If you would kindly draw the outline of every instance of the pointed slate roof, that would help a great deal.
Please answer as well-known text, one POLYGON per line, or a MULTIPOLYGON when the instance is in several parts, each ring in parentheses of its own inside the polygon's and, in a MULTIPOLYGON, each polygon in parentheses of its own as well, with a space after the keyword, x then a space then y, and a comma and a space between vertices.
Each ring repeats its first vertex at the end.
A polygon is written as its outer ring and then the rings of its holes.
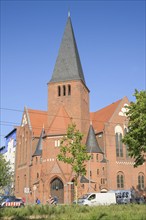
POLYGON ((90 153, 102 153, 103 154, 102 150, 100 148, 96 139, 96 138, 93 127, 91 124, 90 126, 87 138, 86 143, 87 152, 90 153))
POLYGON ((75 38, 72 25, 70 16, 68 16, 68 18, 64 33, 61 44, 59 52, 55 66, 52 77, 53 78, 49 81, 52 82, 56 82, 74 80, 82 80, 82 82, 86 85, 84 76, 81 64, 79 55, 75 38))
POLYGON ((34 152, 33 156, 41 156, 42 152, 42 140, 44 133, 44 128, 43 128, 38 142, 36 148, 35 152, 34 152))

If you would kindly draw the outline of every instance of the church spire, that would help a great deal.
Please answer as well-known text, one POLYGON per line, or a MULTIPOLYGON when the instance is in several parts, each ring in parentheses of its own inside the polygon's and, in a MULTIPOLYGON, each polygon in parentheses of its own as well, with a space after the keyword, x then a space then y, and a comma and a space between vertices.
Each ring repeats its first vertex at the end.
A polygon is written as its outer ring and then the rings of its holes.
POLYGON ((95 133, 93 127, 91 123, 89 129, 89 130, 86 142, 86 148, 88 153, 99 153, 103 154, 102 150, 100 148, 96 139, 95 133))
POLYGON ((86 85, 82 68, 78 51, 72 25, 70 15, 70 11, 68 11, 68 17, 64 33, 59 51, 55 66, 52 77, 53 78, 49 81, 52 82, 57 82, 73 80, 80 80, 86 85))
POLYGON ((68 10, 68 17, 70 17, 70 10, 68 10))

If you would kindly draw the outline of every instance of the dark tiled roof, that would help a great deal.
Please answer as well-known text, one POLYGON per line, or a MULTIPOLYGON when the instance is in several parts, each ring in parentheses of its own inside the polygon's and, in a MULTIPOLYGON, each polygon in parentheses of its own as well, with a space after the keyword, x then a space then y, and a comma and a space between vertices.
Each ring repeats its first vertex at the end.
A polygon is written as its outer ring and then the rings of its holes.
POLYGON ((102 150, 100 148, 96 139, 95 133, 92 125, 90 125, 90 126, 86 142, 86 148, 88 153, 101 153, 103 154, 102 150))
POLYGON ((80 181, 80 183, 87 183, 92 182, 90 183, 94 183, 96 182, 90 179, 90 182, 89 179, 84 176, 81 176, 80 181))
POLYGON ((70 17, 69 16, 67 22, 66 26, 62 40, 59 52, 55 66, 52 77, 53 78, 49 81, 52 82, 56 82, 74 80, 82 80, 85 85, 86 85, 82 68, 80 60, 78 51, 74 34, 70 17))
POLYGON ((42 139, 44 134, 44 130, 43 128, 39 139, 39 140, 37 144, 36 149, 33 155, 34 156, 41 156, 42 152, 42 139))
POLYGON ((105 155, 101 161, 101 163, 107 163, 107 158, 106 160, 105 155))

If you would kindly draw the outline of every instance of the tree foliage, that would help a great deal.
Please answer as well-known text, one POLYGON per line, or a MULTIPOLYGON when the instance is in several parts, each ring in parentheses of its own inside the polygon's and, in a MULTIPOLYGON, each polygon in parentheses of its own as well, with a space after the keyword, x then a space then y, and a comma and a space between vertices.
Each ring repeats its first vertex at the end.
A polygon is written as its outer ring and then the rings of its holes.
POLYGON ((136 101, 131 103, 130 106, 126 107, 128 108, 127 114, 129 121, 128 127, 128 131, 125 135, 123 139, 123 141, 128 147, 129 155, 135 159, 135 164, 134 166, 136 167, 143 164, 144 161, 146 161, 146 91, 142 91, 138 92, 136 89, 134 95, 136 99, 136 101))
MULTIPOLYGON (((73 170, 75 174, 75 179, 74 177, 75 182, 75 186, 77 186, 79 176, 84 175, 86 175, 86 166, 85 162, 89 160, 90 158, 91 157, 87 154, 86 147, 86 146, 82 144, 83 134, 79 132, 80 131, 76 129, 76 125, 74 124, 68 126, 67 135, 62 138, 60 146, 60 152, 58 155, 58 159, 63 162, 71 165, 72 169, 73 170)), ((77 191, 76 193, 76 200, 77 198, 77 191)))
POLYGON ((10 184, 12 179, 12 175, 9 163, 8 161, 7 163, 3 155, 1 153, 0 155, 0 190, 1 190, 10 184))

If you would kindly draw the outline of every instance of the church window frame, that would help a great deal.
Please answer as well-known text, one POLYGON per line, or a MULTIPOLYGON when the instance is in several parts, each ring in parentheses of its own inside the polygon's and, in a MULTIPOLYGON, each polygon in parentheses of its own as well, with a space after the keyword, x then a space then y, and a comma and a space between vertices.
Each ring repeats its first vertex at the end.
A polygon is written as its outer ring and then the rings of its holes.
POLYGON ((117 175, 117 188, 120 189, 124 189, 124 186, 125 182, 124 184, 125 180, 123 172, 118 172, 117 175))
POLYGON ((138 175, 138 186, 139 190, 143 190, 144 188, 144 184, 145 180, 144 175, 141 171, 138 175))
POLYGON ((55 140, 55 147, 60 147, 60 140, 55 140))
POLYGON ((66 96, 66 87, 67 86, 63 85, 63 96, 66 96))
POLYGON ((105 185, 106 183, 106 179, 105 178, 101 178, 101 185, 105 185))
POLYGON ((115 136, 116 140, 116 156, 119 157, 123 157, 123 148, 122 137, 122 133, 117 132, 115 136))
POLYGON ((123 157, 123 145, 122 141, 123 131, 122 127, 120 125, 116 125, 115 128, 115 138, 116 152, 116 157, 123 157))
POLYGON ((59 84, 58 89, 58 95, 60 98, 61 94, 61 86, 59 84))
POLYGON ((51 181, 51 189, 56 190, 63 189, 64 187, 63 186, 63 182, 57 177, 55 178, 51 181))
POLYGON ((72 95, 71 94, 71 86, 72 85, 68 84, 68 96, 72 95))
POLYGON ((92 171, 90 171, 90 177, 92 177, 92 171))

